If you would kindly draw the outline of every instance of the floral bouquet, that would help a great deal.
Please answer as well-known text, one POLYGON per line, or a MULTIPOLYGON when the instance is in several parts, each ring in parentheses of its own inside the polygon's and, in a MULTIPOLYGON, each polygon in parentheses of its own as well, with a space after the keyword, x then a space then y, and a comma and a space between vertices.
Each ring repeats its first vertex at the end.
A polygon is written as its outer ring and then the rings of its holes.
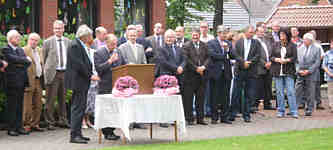
POLYGON ((115 97, 130 97, 135 94, 138 93, 139 89, 139 85, 137 81, 133 77, 129 76, 119 77, 118 79, 115 83, 113 88, 112 93, 115 97))
POLYGON ((179 87, 177 78, 174 76, 166 75, 162 75, 155 80, 154 85, 154 94, 157 95, 173 95, 179 93, 179 87))

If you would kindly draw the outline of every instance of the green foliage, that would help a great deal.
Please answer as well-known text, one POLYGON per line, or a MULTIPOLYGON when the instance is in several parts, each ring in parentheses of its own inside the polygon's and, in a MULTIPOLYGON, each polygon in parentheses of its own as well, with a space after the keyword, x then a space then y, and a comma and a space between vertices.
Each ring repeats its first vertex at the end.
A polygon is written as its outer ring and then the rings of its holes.
POLYGON ((2 90, 0 93, 0 111, 1 113, 4 109, 6 104, 6 96, 4 92, 2 90))
POLYGON ((199 16, 194 15, 189 12, 188 8, 191 8, 198 11, 209 11, 214 9, 214 6, 215 0, 168 0, 167 3, 168 4, 167 9, 167 28, 174 28, 179 25, 183 26, 185 22, 198 20, 202 20, 203 18, 199 16))

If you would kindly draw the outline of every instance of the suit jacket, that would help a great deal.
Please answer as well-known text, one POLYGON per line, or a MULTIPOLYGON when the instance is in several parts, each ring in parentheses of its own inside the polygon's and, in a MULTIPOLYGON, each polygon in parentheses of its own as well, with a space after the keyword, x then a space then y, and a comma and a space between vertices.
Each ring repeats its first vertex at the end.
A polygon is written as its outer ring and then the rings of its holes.
POLYGON ((229 41, 225 40, 223 41, 226 42, 228 44, 229 50, 228 52, 223 50, 218 39, 213 39, 215 40, 210 40, 208 43, 208 49, 209 47, 208 53, 211 59, 211 63, 210 63, 207 71, 208 71, 208 77, 216 80, 222 77, 228 80, 231 80, 232 78, 232 68, 230 60, 231 58, 232 45, 229 41), (224 68, 224 70, 221 69, 224 68))
MULTIPOLYGON (((296 72, 295 63, 297 60, 297 48, 295 44, 291 42, 289 42, 289 43, 286 47, 286 54, 285 59, 291 59, 291 62, 290 62, 286 64, 282 65, 282 69, 283 74, 294 76, 296 72)), ((272 63, 271 68, 271 72, 272 76, 280 76, 281 66, 281 64, 274 61, 276 57, 277 58, 281 58, 281 42, 277 42, 273 44, 272 54, 271 59, 272 63)))
POLYGON ((106 47, 102 47, 95 52, 94 58, 96 71, 97 71, 99 76, 101 79, 98 86, 99 91, 112 90, 112 69, 115 67, 126 64, 124 61, 123 57, 117 52, 118 54, 118 60, 115 62, 111 64, 108 63, 108 60, 113 53, 115 53, 115 51, 114 50, 111 54, 110 52, 106 47))
POLYGON ((136 42, 137 54, 137 59, 135 59, 135 56, 132 49, 130 44, 127 42, 123 44, 118 48, 119 50, 120 55, 123 56, 124 59, 126 63, 127 64, 131 63, 136 64, 147 64, 147 62, 143 46, 137 43, 136 42))
POLYGON ((272 43, 271 39, 269 39, 265 37, 263 38, 255 38, 258 40, 261 47, 260 52, 260 60, 258 64, 258 75, 264 75, 271 72, 269 71, 271 70, 268 70, 265 66, 265 65, 267 62, 267 56, 269 61, 271 60, 272 50, 272 43), (267 55, 265 51, 264 46, 261 44, 263 43, 265 44, 267 48, 268 56, 267 55))
MULTIPOLYGON (((177 46, 181 48, 184 47, 184 44, 190 41, 188 38, 183 38, 183 39, 182 43, 183 41, 182 46, 177 45, 177 46)), ((177 43, 178 42, 176 38, 176 45, 177 43)))
POLYGON ((320 79, 320 69, 319 69, 321 61, 320 57, 321 55, 321 51, 320 47, 313 44, 310 46, 308 52, 306 47, 304 44, 299 48, 297 50, 297 59, 298 63, 296 69, 297 74, 300 70, 305 70, 303 69, 309 70, 310 74, 304 77, 299 75, 299 79, 309 80, 314 81, 319 81, 320 79))
MULTIPOLYGON (((186 63, 184 70, 184 81, 193 81, 193 79, 196 79, 201 77, 201 75, 200 74, 196 72, 197 67, 204 66, 207 68, 208 68, 209 60, 208 51, 208 47, 205 43, 200 41, 199 45, 199 49, 197 51, 194 45, 193 41, 188 41, 188 42, 184 44, 183 49, 184 54, 186 63)), ((206 76, 206 74, 203 75, 206 76)))
POLYGON ((171 75, 176 75, 177 69, 180 66, 185 67, 185 61, 184 56, 182 50, 178 48, 175 45, 176 55, 174 55, 172 48, 172 47, 165 44, 164 46, 157 49, 159 52, 159 53, 156 60, 157 60, 157 67, 155 67, 155 76, 158 76, 166 74, 171 75))
POLYGON ((25 54, 23 49, 19 47, 18 46, 14 52, 14 49, 9 45, 7 45, 7 46, 3 48, 3 53, 5 60, 6 62, 7 60, 8 65, 6 68, 5 77, 7 81, 6 82, 6 87, 12 87, 21 88, 28 87, 29 85, 28 77, 27 73, 27 69, 31 63, 27 58, 25 54))
MULTIPOLYGON (((27 46, 23 47, 26 57, 27 56, 29 56, 32 60, 32 62, 30 66, 27 71, 28 72, 28 76, 30 85, 26 90, 30 90, 34 89, 36 84, 35 85, 36 79, 36 60, 34 58, 33 53, 33 49, 31 47, 27 46)), ((40 59, 40 61, 42 69, 43 69, 44 65, 43 60, 43 56, 41 48, 37 47, 36 49, 39 55, 40 59)), ((42 81, 41 83, 43 83, 42 81)))
POLYGON ((235 47, 234 51, 232 51, 232 55, 233 55, 236 61, 235 70, 234 69, 235 75, 236 76, 238 76, 242 74, 243 73, 247 76, 253 78, 257 78, 258 76, 257 71, 257 67, 258 63, 260 60, 261 46, 259 42, 255 39, 251 39, 251 43, 249 53, 247 59, 247 60, 252 62, 249 67, 250 68, 245 69, 244 66, 244 62, 246 61, 244 56, 245 52, 244 44, 244 40, 242 37, 241 39, 237 41, 235 47))
MULTIPOLYGON (((157 60, 155 59, 158 55, 159 51, 158 53, 159 46, 160 47, 157 43, 157 41, 154 35, 152 35, 148 37, 147 36, 146 40, 150 41, 152 47, 152 51, 148 53, 149 58, 148 61, 150 63, 156 63, 157 60)), ((161 35, 162 45, 163 47, 165 43, 164 42, 164 37, 165 36, 161 35)))
POLYGON ((92 64, 87 53, 85 49, 79 40, 80 39, 74 39, 70 44, 68 48, 67 55, 67 60, 65 76, 65 86, 67 89, 79 91, 88 91, 88 90, 90 86, 90 79, 93 74, 92 69, 92 64))
MULTIPOLYGON (((44 41, 43 45, 44 63, 45 63, 44 70, 44 76, 45 84, 51 84, 54 78, 56 73, 56 69, 59 63, 57 49, 58 46, 57 45, 56 36, 52 36, 50 37, 44 41)), ((67 50, 68 52, 68 48, 70 41, 68 38, 63 37, 64 42, 64 46, 67 50)))

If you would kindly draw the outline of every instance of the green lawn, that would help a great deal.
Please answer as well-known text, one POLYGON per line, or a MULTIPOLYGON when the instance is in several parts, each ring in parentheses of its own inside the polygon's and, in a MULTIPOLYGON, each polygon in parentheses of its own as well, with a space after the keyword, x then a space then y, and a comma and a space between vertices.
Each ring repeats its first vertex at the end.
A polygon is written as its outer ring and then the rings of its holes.
POLYGON ((254 136, 242 137, 235 137, 212 140, 193 141, 191 142, 163 144, 140 145, 134 146, 122 146, 110 148, 105 148, 100 150, 333 150, 333 128, 326 128, 324 129, 318 129, 303 131, 295 131, 283 133, 270 134, 254 136))

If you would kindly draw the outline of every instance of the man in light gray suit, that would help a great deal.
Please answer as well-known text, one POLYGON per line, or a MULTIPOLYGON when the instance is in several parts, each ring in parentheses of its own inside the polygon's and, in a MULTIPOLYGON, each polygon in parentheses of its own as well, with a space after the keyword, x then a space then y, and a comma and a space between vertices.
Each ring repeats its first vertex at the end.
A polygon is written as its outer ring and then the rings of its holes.
POLYGON ((305 116, 312 116, 315 100, 315 88, 316 84, 320 79, 320 73, 319 69, 320 65, 320 47, 316 46, 314 43, 314 38, 312 34, 308 33, 306 33, 303 38, 304 39, 304 43, 297 51, 298 56, 297 57, 298 63, 296 67, 297 76, 296 87, 296 92, 297 104, 301 103, 303 96, 305 99, 305 103, 306 107, 305 112, 305 116))
MULTIPOLYGON (((126 43, 122 44, 119 48, 119 52, 120 56, 123 56, 123 58, 126 64, 147 64, 146 55, 145 57, 144 47, 141 45, 136 43, 137 34, 137 30, 135 29, 131 30, 129 30, 125 33, 127 33, 127 37, 128 39, 126 43)), ((132 124, 130 128, 133 128, 146 129, 143 124, 132 124)))
POLYGON ((61 20, 56 20, 53 25, 54 35, 45 40, 43 44, 44 62, 45 62, 44 77, 46 88, 47 94, 45 115, 45 119, 48 125, 48 130, 55 130, 54 125, 65 128, 69 128, 68 119, 67 121, 66 100, 65 98, 66 92, 64 85, 64 74, 66 70, 67 54, 67 50, 70 40, 63 36, 64 30, 64 24, 61 20), (58 98, 57 109, 58 115, 59 117, 58 121, 55 120, 54 115, 54 109, 56 98, 58 98))
POLYGON ((141 45, 136 43, 137 33, 137 31, 135 30, 129 30, 127 35, 128 41, 120 46, 119 49, 121 56, 123 56, 126 63, 127 64, 147 64, 146 55, 145 57, 144 47, 141 45))

